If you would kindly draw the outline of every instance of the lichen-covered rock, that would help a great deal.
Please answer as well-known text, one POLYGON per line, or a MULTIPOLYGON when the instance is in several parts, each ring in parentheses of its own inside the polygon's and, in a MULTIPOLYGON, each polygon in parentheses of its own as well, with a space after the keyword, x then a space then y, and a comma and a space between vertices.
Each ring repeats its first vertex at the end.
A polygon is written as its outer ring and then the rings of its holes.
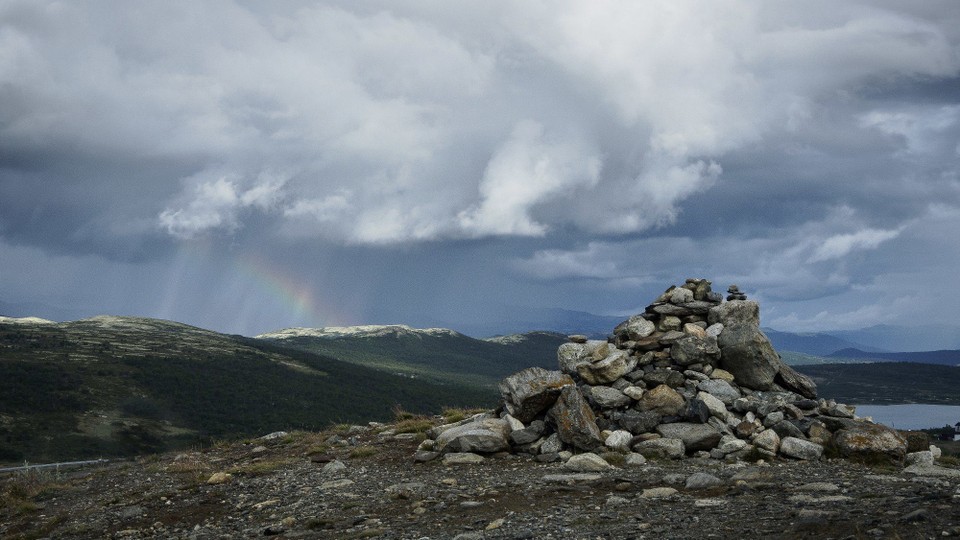
POLYGON ((688 333, 687 336, 679 339, 671 346, 670 353, 672 360, 681 366, 687 366, 693 364, 706 364, 714 362, 718 359, 720 352, 717 342, 717 338, 709 337, 699 337, 688 333))
POLYGON ((708 316, 709 323, 723 323, 723 330, 718 337, 718 344, 721 351, 720 366, 734 375, 736 382, 751 389, 762 390, 770 389, 782 364, 779 356, 759 326, 759 305, 752 301, 733 300, 712 308, 708 316))
POLYGON ((847 458, 867 462, 881 462, 902 463, 907 452, 907 442, 897 431, 882 425, 865 422, 857 422, 857 424, 846 429, 839 430, 834 434, 833 441, 841 455, 847 458))
POLYGON ((646 392, 637 403, 637 407, 640 411, 649 412, 653 412, 663 416, 677 415, 682 409, 685 403, 684 399, 676 390, 664 384, 646 392))
POLYGON ((627 351, 619 350, 613 350, 610 354, 601 360, 594 362, 588 362, 577 364, 577 372, 584 381, 591 385, 595 385, 611 383, 615 381, 634 369, 637 364, 637 357, 630 355, 627 351))
POLYGON ((638 442, 633 446, 633 450, 648 459, 666 458, 671 459, 680 459, 684 457, 685 453, 685 448, 682 440, 671 438, 659 438, 638 442))
POLYGON ((619 324, 614 330, 614 335, 625 341, 635 341, 650 336, 656 329, 656 325, 650 321, 639 315, 636 315, 619 324))
POLYGON ((622 407, 633 402, 633 399, 623 393, 615 388, 607 386, 591 386, 585 393, 589 401, 602 409, 614 409, 622 407))
POLYGON ((521 422, 528 423, 543 411, 551 407, 564 387, 575 384, 572 378, 568 375, 559 371, 551 371, 538 367, 530 367, 503 379, 499 384, 499 390, 507 410, 511 415, 521 422))
POLYGON ((568 386, 563 388, 554 406, 550 409, 549 414, 555 425, 560 440, 579 449, 589 451, 602 444, 600 431, 596 423, 596 417, 589 405, 575 386, 568 386))

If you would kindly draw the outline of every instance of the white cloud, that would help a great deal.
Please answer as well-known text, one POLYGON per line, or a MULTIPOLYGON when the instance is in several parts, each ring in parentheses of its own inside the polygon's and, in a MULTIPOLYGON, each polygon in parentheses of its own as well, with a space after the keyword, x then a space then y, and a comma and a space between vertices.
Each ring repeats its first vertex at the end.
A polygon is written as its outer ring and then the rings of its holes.
POLYGON ((895 238, 900 235, 902 229, 891 230, 865 229, 854 233, 840 234, 823 239, 807 261, 811 263, 821 262, 833 259, 838 259, 856 250, 874 249, 884 242, 895 238))
POLYGON ((482 199, 478 205, 458 214, 460 228, 475 236, 506 235, 540 236, 546 233, 547 225, 536 222, 529 213, 535 205, 558 195, 567 195, 581 188, 590 188, 598 182, 601 160, 573 143, 548 141, 545 137, 543 126, 533 121, 523 121, 515 127, 510 137, 494 154, 487 166, 479 187, 482 199))
POLYGON ((282 188, 286 180, 282 177, 262 173, 252 187, 245 189, 238 187, 238 179, 221 176, 214 180, 205 180, 203 175, 189 179, 189 183, 193 184, 188 193, 183 196, 184 202, 178 209, 167 208, 158 215, 159 224, 170 234, 183 239, 188 239, 212 230, 234 231, 240 226, 239 217, 240 211, 246 208, 254 208, 263 211, 271 211, 283 197, 282 188))

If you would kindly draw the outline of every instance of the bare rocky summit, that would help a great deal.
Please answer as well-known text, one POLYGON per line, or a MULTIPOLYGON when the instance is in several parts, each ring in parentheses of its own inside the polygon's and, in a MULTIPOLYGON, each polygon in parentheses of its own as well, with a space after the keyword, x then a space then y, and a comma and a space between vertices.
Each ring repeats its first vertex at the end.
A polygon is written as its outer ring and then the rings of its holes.
POLYGON ((802 461, 779 458, 757 462, 729 462, 707 458, 631 460, 581 458, 579 465, 537 462, 531 455, 500 452, 485 456, 457 452, 427 463, 413 464, 410 459, 426 429, 444 421, 413 418, 393 425, 343 426, 328 431, 282 433, 190 452, 162 454, 71 473, 23 473, 0 478, 0 538, 143 538, 218 539, 274 536, 282 538, 486 539, 565 538, 930 538, 960 535, 960 470, 930 465, 902 468, 891 465, 870 466, 841 459, 802 461))
POLYGON ((606 342, 575 335, 558 350, 558 371, 529 367, 500 383, 502 402, 496 411, 449 411, 445 417, 398 416, 398 423, 335 427, 323 432, 278 433, 190 452, 163 454, 72 473, 26 472, 0 478, 0 538, 156 538, 217 539, 271 536, 290 538, 493 539, 557 538, 926 538, 960 536, 960 472, 923 433, 899 432, 857 417, 854 407, 817 397, 815 384, 783 363, 759 327, 759 306, 733 286, 725 303, 705 279, 691 279, 679 287, 671 287, 642 313, 619 324, 606 342))

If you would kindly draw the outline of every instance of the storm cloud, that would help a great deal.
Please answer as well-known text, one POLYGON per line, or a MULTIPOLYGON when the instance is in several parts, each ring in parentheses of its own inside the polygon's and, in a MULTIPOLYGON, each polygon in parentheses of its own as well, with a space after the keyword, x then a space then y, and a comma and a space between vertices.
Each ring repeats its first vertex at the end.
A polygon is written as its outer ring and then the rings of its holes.
POLYGON ((851 328, 884 322, 913 323, 933 302, 923 291, 939 289, 939 301, 960 302, 960 293, 945 289, 960 254, 960 7, 950 1, 905 5, 895 2, 465 2, 454 5, 426 2, 70 2, 13 0, 0 5, 0 300, 45 303, 92 312, 106 311, 161 316, 246 334, 286 326, 400 321, 454 324, 484 317, 508 304, 625 314, 670 284, 694 275, 737 284, 765 302, 764 323, 787 329, 851 328))

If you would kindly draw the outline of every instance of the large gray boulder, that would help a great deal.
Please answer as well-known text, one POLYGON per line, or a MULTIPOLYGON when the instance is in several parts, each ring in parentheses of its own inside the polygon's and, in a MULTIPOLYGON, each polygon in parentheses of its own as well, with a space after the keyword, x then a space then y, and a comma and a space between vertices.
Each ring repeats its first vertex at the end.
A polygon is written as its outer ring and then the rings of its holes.
POLYGON ((815 396, 815 385, 811 380, 789 368, 782 361, 767 337, 759 328, 759 306, 756 302, 744 300, 731 300, 710 309, 707 320, 711 324, 723 324, 723 329, 718 336, 718 344, 721 354, 720 367, 732 374, 739 385, 756 390, 772 390, 777 377, 791 389, 796 390, 806 397, 815 396))
POLYGON ((906 439, 895 430, 883 425, 864 422, 857 422, 845 429, 841 429, 834 434, 834 444, 842 456, 851 459, 871 463, 882 462, 899 464, 903 462, 906 455, 908 446, 906 439))
POLYGON ((526 423, 531 421, 539 414, 553 405, 563 388, 575 384, 570 376, 559 371, 550 371, 540 367, 530 367, 503 379, 499 384, 499 390, 503 399, 507 412, 520 421, 526 423))
POLYGON ((614 334, 623 341, 635 341, 650 336, 656 329, 656 325, 652 322, 639 315, 634 315, 627 320, 617 325, 614 330, 614 334))
POLYGON ((697 423, 672 423, 668 424, 663 424, 657 427, 657 432, 665 438, 670 439, 681 439, 687 452, 691 452, 701 450, 709 450, 717 446, 721 438, 722 434, 710 425, 697 423))
POLYGON ((579 449, 589 451, 603 444, 600 431, 596 423, 596 417, 589 405, 576 386, 568 386, 563 388, 556 402, 548 414, 553 420, 560 440, 579 449))
POLYGON ((485 453, 492 453, 507 450, 511 447, 508 438, 511 431, 509 424, 506 420, 495 418, 482 418, 469 423, 450 428, 439 435, 434 444, 434 450, 443 453, 455 452, 460 453, 474 452, 485 453))

